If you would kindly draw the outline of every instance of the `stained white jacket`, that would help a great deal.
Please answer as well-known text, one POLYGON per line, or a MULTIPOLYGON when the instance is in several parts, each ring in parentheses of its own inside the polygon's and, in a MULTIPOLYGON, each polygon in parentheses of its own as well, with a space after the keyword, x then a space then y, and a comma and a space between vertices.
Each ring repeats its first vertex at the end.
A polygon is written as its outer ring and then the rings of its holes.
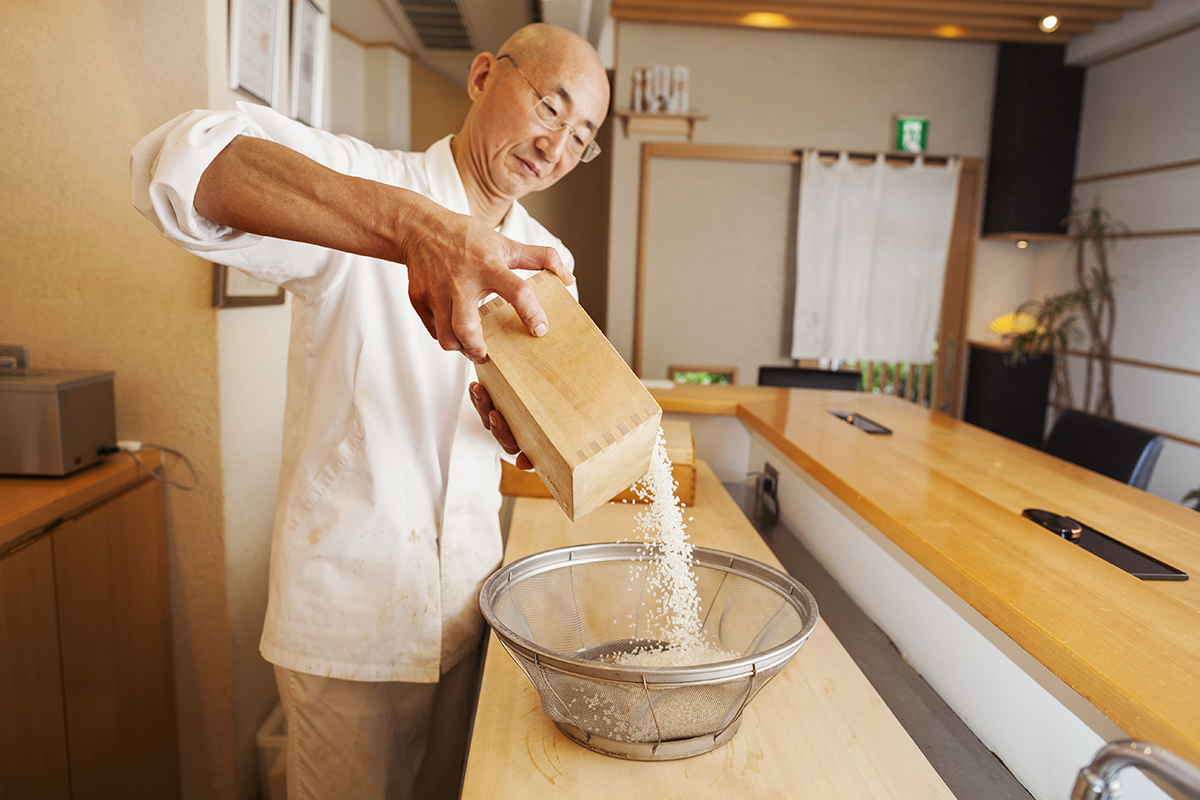
MULTIPOLYGON (((471 406, 467 392, 474 368, 464 356, 439 349, 408 302, 406 269, 401 265, 239 232, 201 217, 192 206, 197 182, 206 167, 234 136, 245 134, 280 142, 338 171, 414 190, 461 214, 470 213, 447 137, 422 154, 381 151, 360 141, 308 128, 259 105, 240 103, 221 111, 191 111, 143 138, 132 153, 134 204, 165 236, 190 251, 286 288, 293 296, 282 464, 272 545, 268 609, 260 649, 267 661, 293 670, 351 680, 433 682, 475 645, 483 624, 476 599, 482 582, 500 563, 502 547, 498 521, 500 449, 471 406)), ((572 255, 516 202, 499 231, 516 241, 556 247, 567 269, 573 269, 572 255)))

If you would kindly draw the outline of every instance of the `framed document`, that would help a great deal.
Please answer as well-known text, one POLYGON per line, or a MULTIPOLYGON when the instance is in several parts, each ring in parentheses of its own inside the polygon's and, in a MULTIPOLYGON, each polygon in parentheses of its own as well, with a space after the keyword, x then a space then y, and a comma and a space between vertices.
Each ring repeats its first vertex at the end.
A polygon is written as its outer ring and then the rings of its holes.
POLYGON ((291 99, 292 117, 310 126, 321 127, 322 121, 326 34, 325 12, 312 0, 292 0, 292 55, 291 77, 292 95, 291 99))
POLYGON ((213 263, 213 281, 212 304, 213 308, 230 308, 271 305, 279 305, 285 302, 284 289, 249 276, 235 269, 213 263))
POLYGON ((229 22, 230 32, 230 88, 243 91, 272 106, 276 105, 275 86, 281 0, 230 0, 229 22))

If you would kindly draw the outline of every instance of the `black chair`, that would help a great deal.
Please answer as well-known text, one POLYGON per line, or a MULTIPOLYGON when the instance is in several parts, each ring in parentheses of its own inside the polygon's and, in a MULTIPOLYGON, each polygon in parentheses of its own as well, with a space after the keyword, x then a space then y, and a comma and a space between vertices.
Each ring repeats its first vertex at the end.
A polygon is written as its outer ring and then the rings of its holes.
POLYGON ((1045 442, 1044 451, 1063 459, 1105 475, 1140 489, 1146 488, 1164 441, 1162 436, 1116 421, 1069 409, 1062 411, 1045 442))
POLYGON ((775 366, 760 366, 758 376, 758 385, 794 388, 809 388, 852 391, 862 391, 862 371, 839 371, 810 368, 775 366))

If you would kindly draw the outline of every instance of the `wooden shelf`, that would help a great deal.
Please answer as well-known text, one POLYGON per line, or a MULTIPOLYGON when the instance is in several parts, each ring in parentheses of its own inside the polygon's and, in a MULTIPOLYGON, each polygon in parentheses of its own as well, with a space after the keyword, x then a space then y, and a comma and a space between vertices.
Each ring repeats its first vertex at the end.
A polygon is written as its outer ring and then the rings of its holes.
POLYGON ((692 141, 696 122, 708 119, 707 115, 636 112, 616 112, 615 115, 621 119, 625 137, 627 138, 632 134, 649 134, 686 135, 688 142, 692 141))
POLYGON ((982 241, 1005 241, 1014 242, 1022 240, 1032 243, 1059 242, 1070 242, 1072 237, 1068 234, 1005 232, 1003 233, 991 233, 985 234, 980 237, 982 241))

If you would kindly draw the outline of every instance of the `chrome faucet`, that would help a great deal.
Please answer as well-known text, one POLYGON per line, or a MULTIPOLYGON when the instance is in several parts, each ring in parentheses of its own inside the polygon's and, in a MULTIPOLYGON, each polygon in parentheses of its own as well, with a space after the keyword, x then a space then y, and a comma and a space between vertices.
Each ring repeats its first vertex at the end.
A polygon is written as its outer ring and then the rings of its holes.
POLYGON ((1121 792, 1121 787, 1116 775, 1127 766, 1135 766, 1146 772, 1152 773, 1190 798, 1200 800, 1200 769, 1160 746, 1131 740, 1108 743, 1099 750, 1089 765, 1081 770, 1071 793, 1071 800, 1108 800, 1121 792))

